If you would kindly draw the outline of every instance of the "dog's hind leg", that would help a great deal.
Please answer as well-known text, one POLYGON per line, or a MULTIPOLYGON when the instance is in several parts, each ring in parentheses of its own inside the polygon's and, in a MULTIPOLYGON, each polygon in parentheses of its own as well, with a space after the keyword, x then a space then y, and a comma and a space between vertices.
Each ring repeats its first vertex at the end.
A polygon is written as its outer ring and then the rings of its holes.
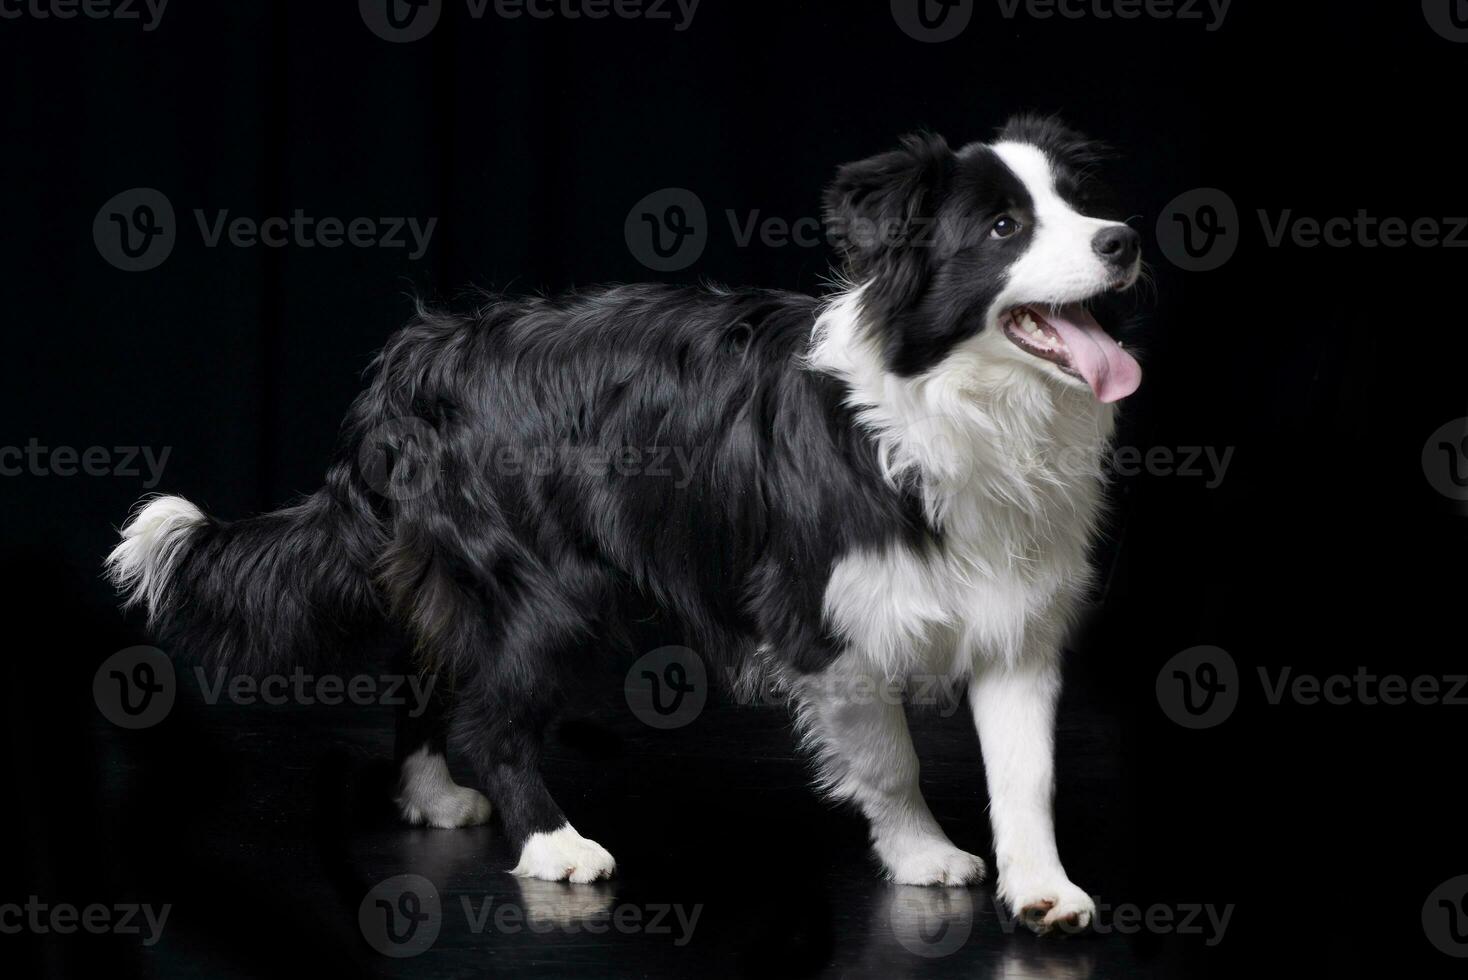
POLYGON ((418 672, 408 655, 402 654, 394 659, 395 668, 403 678, 428 679, 415 684, 405 682, 400 685, 403 700, 397 709, 396 756, 399 769, 399 781, 395 801, 402 817, 407 823, 445 829, 479 825, 487 822, 491 813, 490 801, 480 791, 455 784, 448 768, 446 746, 446 718, 451 680, 442 673, 418 672))
POLYGON ((599 568, 567 558, 555 564, 509 540, 502 526, 473 514, 453 516, 453 535, 431 538, 423 528, 403 523, 380 576, 417 652, 428 662, 453 673, 454 693, 447 743, 471 765, 499 815, 510 844, 520 854, 513 874, 556 881, 589 882, 610 876, 616 865, 610 853, 572 828, 543 781, 539 768, 545 731, 562 704, 566 678, 574 676, 594 632, 592 620, 606 585, 599 568))
POLYGON ((616 867, 612 855, 599 844, 580 835, 557 805, 541 776, 540 761, 545 732, 561 702, 559 672, 573 669, 578 657, 587 655, 570 623, 547 614, 545 609, 527 606, 500 614, 510 617, 495 630, 499 641, 489 645, 457 697, 451 743, 471 760, 499 813, 506 835, 520 856, 511 874, 553 881, 590 882, 611 876, 616 867))

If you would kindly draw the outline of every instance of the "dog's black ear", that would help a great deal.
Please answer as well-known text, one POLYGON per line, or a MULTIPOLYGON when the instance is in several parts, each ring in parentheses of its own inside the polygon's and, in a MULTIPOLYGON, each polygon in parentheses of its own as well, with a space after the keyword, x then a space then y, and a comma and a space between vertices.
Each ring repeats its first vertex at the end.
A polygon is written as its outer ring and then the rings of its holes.
POLYGON ((904 307, 920 296, 933 266, 934 218, 957 165, 956 156, 942 137, 922 132, 903 138, 900 148, 841 167, 824 200, 827 231, 842 260, 846 277, 856 283, 871 283, 866 302, 879 301, 890 309, 904 307))
POLYGON ((1023 113, 1012 117, 997 133, 998 141, 1027 143, 1038 147, 1054 160, 1080 173, 1085 173, 1101 162, 1114 158, 1114 153, 1106 144, 1090 138, 1071 128, 1056 116, 1033 113, 1023 113))

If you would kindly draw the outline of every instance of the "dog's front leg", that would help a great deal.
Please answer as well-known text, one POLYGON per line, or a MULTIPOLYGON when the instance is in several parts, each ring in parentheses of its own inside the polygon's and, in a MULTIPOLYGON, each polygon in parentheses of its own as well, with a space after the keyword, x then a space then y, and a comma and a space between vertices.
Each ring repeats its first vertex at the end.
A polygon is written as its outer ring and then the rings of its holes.
POLYGON ((822 783, 835 797, 855 803, 869 820, 873 847, 890 878, 898 884, 961 886, 981 880, 985 869, 981 859, 954 846, 934 818, 919 790, 918 764, 899 695, 884 690, 858 658, 849 653, 797 688, 804 723, 819 751, 822 783))
POLYGON ((1059 859, 1052 818, 1054 722, 1060 684, 1058 664, 1049 657, 1042 663, 1024 663, 1015 667, 989 665, 980 670, 970 686, 970 701, 980 738, 987 780, 997 863, 999 895, 1027 925, 1042 934, 1058 927, 1086 928, 1096 912, 1093 900, 1069 880, 1059 859))

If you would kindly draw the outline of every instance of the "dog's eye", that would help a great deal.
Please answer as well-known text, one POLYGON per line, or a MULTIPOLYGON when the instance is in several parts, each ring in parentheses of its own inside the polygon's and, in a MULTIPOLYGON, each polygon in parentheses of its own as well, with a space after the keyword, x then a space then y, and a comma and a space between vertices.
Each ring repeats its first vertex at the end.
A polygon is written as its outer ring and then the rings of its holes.
POLYGON ((991 237, 997 239, 1009 238, 1021 230, 1020 224, 1011 216, 1006 214, 999 217, 992 226, 991 237))

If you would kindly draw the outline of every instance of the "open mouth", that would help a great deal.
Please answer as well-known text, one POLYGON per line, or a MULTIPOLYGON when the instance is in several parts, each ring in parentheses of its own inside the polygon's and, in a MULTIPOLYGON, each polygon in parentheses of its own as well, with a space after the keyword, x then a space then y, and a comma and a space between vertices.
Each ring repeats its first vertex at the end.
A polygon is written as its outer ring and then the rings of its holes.
POLYGON ((1020 349, 1037 358, 1052 363, 1062 372, 1086 383, 1100 401, 1108 403, 1117 401, 1133 393, 1141 383, 1141 368, 1137 361, 1112 338, 1081 303, 1072 303, 1048 309, 1043 316, 1036 305, 1021 305, 1007 311, 999 317, 1006 337, 1020 349))

